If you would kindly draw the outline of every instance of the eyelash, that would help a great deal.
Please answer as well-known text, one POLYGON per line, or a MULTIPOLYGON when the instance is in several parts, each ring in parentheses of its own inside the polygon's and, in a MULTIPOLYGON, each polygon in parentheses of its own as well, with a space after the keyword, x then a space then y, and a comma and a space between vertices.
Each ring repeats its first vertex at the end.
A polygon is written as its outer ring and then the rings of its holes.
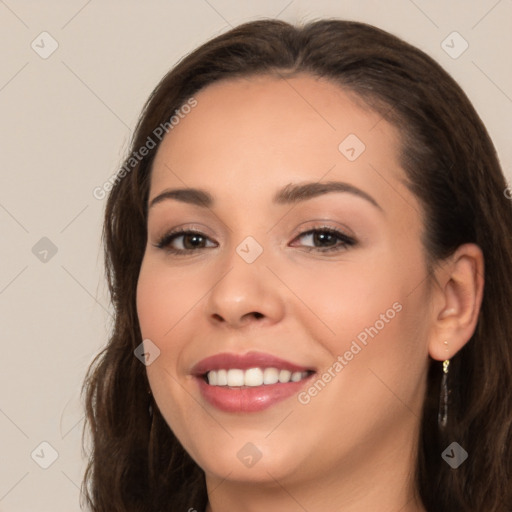
MULTIPOLYGON (((340 231, 330 227, 323 226, 310 229, 299 234, 294 240, 309 235, 317 233, 325 233, 336 236, 341 243, 334 246, 321 248, 308 246, 304 248, 309 252, 313 251, 322 253, 339 252, 348 248, 356 245, 356 240, 340 231)), ((199 249, 205 249, 205 247, 201 247, 197 249, 177 249, 170 246, 173 241, 181 236, 190 235, 195 235, 205 239, 209 238, 200 232, 193 230, 180 230, 176 231, 172 231, 164 235, 154 246, 171 254, 178 255, 195 252, 199 249)))

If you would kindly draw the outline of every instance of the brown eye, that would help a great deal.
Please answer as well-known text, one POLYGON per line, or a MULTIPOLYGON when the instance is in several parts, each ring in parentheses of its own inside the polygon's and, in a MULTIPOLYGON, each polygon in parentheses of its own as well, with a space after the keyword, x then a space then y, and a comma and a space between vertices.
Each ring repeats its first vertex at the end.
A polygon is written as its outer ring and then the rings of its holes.
POLYGON ((330 228, 316 228, 307 231, 298 236, 295 240, 303 239, 307 242, 303 245, 308 251, 315 250, 319 252, 338 251, 346 249, 350 246, 354 246, 356 242, 354 239, 337 230, 330 228))
POLYGON ((192 231, 177 231, 179 232, 170 233, 164 236, 155 246, 161 249, 164 249, 172 253, 181 254, 188 252, 192 252, 198 249, 209 248, 207 244, 210 239, 200 232, 192 231))

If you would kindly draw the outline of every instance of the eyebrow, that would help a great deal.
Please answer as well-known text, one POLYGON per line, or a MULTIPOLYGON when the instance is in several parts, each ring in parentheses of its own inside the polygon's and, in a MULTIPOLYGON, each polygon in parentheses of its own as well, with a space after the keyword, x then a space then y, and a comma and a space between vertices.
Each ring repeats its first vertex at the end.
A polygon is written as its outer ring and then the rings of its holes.
MULTIPOLYGON (((338 192, 349 193, 364 199, 383 212, 382 208, 372 196, 360 189, 348 183, 336 181, 330 181, 325 183, 311 182, 299 184, 289 184, 277 191, 273 198, 274 204, 283 205, 295 204, 304 201, 329 193, 338 192)), ((150 201, 149 209, 166 200, 174 200, 206 208, 212 208, 215 202, 213 196, 205 190, 196 188, 181 188, 177 189, 169 189, 165 190, 150 201)))

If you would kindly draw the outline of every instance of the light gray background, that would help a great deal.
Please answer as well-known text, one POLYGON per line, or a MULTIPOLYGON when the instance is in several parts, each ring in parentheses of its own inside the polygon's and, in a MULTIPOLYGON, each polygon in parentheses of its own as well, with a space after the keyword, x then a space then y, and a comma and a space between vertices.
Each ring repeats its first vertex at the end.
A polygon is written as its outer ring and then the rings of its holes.
POLYGON ((102 258, 99 243, 104 202, 93 197, 92 190, 103 183, 119 166, 142 105, 160 78, 179 58, 208 39, 241 22, 263 17, 277 17, 292 22, 325 16, 365 21, 390 31, 424 50, 444 66, 464 88, 490 132, 511 183, 512 85, 510 54, 512 47, 512 0, 453 1, 399 0, 387 1, 213 0, 165 1, 104 0, 32 1, 0 0, 0 142, 1 160, 0 215, 1 237, 0 291, 1 324, 0 395, 0 512, 78 511, 79 488, 84 467, 80 445, 83 416, 79 394, 86 367, 106 340, 112 317, 103 277, 102 258), (456 59, 442 48, 450 45, 453 56, 464 43, 459 37, 445 39, 456 30, 470 46, 456 59), (45 246, 32 248, 45 236, 57 247, 57 254, 44 253, 45 246), (51 39, 39 35, 46 30, 59 46, 46 60, 39 55, 51 49, 51 39), (46 470, 41 467, 52 461, 52 447, 59 456, 46 470))

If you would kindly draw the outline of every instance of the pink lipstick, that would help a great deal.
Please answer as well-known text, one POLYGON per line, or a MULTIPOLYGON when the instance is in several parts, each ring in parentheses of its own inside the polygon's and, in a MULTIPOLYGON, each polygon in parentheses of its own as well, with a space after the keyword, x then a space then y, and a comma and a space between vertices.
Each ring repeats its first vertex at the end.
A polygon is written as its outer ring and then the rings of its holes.
POLYGON ((297 393, 315 373, 314 369, 296 364, 268 354, 257 352, 250 352, 245 354, 221 353, 202 360, 193 367, 192 374, 196 377, 201 394, 206 401, 215 407, 226 412, 255 412, 264 410, 297 393))

